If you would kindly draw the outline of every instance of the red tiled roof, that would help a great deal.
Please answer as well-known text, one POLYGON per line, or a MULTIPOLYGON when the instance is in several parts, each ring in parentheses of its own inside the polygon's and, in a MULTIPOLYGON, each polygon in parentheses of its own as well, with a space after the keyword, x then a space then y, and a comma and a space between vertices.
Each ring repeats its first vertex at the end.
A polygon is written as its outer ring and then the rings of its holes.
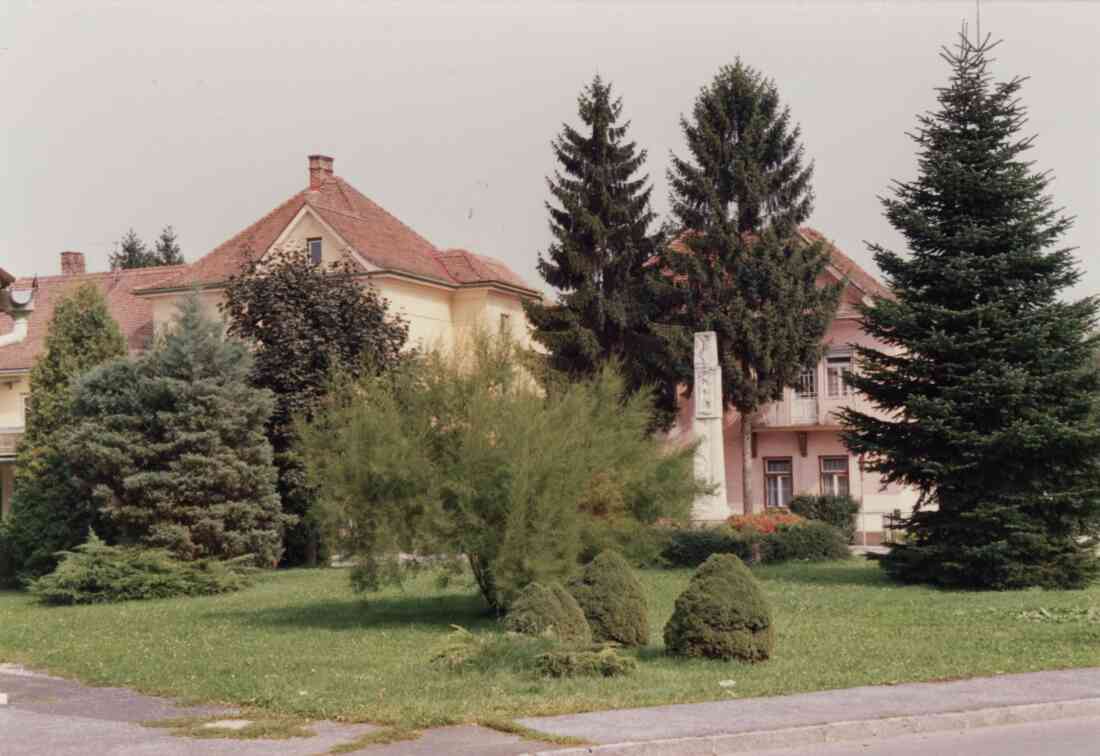
MULTIPOLYGON (((97 286, 106 299, 110 313, 118 323, 130 351, 135 352, 144 349, 153 333, 152 301, 133 294, 136 289, 151 287, 183 270, 184 266, 164 266, 88 274, 41 277, 37 279, 38 287, 33 300, 34 310, 29 314, 27 338, 21 342, 0 348, 0 370, 29 370, 44 347, 46 333, 57 302, 83 283, 92 283, 97 286)), ((13 323, 10 316, 0 312, 0 334, 11 332, 13 323)), ((25 278, 14 281, 14 288, 30 288, 34 279, 25 278)))
POLYGON ((437 252, 437 256, 451 277, 459 283, 471 283, 496 281, 523 288, 530 288, 526 282, 500 261, 462 249, 449 249, 442 252, 437 252))
POLYGON ((529 285, 500 262, 466 252, 462 253, 473 259, 469 267, 474 273, 463 270, 464 278, 455 277, 448 262, 452 252, 442 253, 417 233, 338 176, 325 175, 318 187, 303 190, 175 276, 158 283, 157 288, 178 288, 219 284, 238 271, 249 254, 261 254, 267 250, 304 206, 308 206, 326 223, 370 266, 430 279, 449 285, 500 282, 534 291, 529 285))
POLYGON ((809 227, 802 227, 799 234, 809 242, 824 241, 827 247, 832 265, 868 296, 892 299, 894 295, 880 282, 817 230, 809 227))
MULTIPOLYGON (((820 240, 825 243, 832 267, 843 276, 847 277, 849 282, 869 296, 893 299, 894 295, 886 287, 828 239, 821 232, 809 227, 801 227, 798 234, 809 244, 820 240)), ((687 252, 688 248, 679 237, 670 242, 670 249, 679 252, 687 252)), ((658 258, 654 256, 645 264, 650 265, 658 263, 658 258)))

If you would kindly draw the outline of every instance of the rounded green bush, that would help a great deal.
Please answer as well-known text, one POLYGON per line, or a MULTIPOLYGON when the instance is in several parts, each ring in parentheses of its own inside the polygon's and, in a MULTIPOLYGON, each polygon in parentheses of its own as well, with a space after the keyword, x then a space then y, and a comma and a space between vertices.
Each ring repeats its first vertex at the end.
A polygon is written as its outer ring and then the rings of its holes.
POLYGON ((571 580, 567 587, 584 613, 596 642, 614 642, 627 646, 642 646, 647 644, 649 639, 648 611, 643 589, 626 560, 617 552, 609 550, 602 552, 584 568, 580 575, 571 580))
POLYGON ((513 602, 504 620, 505 626, 510 631, 536 636, 553 635, 564 643, 589 644, 592 638, 590 627, 581 608, 571 594, 558 583, 543 584, 535 582, 524 588, 513 602))
POLYGON ((739 558, 730 554, 712 555, 698 570, 685 590, 676 600, 674 612, 664 630, 665 645, 670 653, 684 656, 731 659, 753 662, 767 659, 773 652, 775 640, 771 609, 757 581, 739 558))

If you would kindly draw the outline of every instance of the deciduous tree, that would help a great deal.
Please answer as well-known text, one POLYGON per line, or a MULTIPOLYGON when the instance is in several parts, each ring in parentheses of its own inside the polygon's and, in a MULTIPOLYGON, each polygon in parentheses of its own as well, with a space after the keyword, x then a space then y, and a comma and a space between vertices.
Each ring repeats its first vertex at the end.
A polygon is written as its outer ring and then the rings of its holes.
POLYGON ((389 312, 387 300, 361 276, 362 271, 348 260, 327 264, 314 264, 304 248, 290 247, 273 250, 262 258, 253 257, 240 274, 228 280, 222 307, 229 333, 251 343, 254 360, 251 375, 253 385, 273 391, 276 404, 266 428, 279 472, 279 491, 284 511, 300 519, 288 533, 286 561, 292 564, 315 564, 319 558, 320 532, 309 511, 315 495, 305 479, 301 460, 293 445, 293 418, 310 414, 327 387, 331 370, 385 372, 399 363, 408 332, 407 321, 389 312))

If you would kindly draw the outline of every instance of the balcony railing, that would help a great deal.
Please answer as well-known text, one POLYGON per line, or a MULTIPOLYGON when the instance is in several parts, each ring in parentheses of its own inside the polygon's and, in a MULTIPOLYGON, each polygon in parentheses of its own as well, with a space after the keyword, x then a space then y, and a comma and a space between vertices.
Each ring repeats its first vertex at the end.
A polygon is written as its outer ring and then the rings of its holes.
POLYGON ((0 457, 10 457, 15 455, 17 445, 23 434, 23 428, 0 428, 0 457))
POLYGON ((871 414, 877 414, 872 404, 861 394, 854 392, 837 396, 804 396, 792 389, 786 389, 783 400, 766 405, 753 423, 758 427, 764 428, 801 427, 839 427, 840 423, 836 413, 839 409, 847 407, 871 414))

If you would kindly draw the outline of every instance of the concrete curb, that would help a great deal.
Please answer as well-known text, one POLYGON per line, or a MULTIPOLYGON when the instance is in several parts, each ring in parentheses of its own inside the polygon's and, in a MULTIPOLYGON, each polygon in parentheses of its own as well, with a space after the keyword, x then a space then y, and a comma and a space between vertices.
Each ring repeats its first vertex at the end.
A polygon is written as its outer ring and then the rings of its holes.
POLYGON ((534 752, 524 756, 580 756, 590 754, 605 756, 713 756, 783 748, 791 748, 873 738, 882 739, 906 735, 963 730, 1002 725, 1087 717, 1100 717, 1100 697, 1044 703, 1006 706, 932 714, 834 722, 825 724, 780 729, 598 745, 534 752))

